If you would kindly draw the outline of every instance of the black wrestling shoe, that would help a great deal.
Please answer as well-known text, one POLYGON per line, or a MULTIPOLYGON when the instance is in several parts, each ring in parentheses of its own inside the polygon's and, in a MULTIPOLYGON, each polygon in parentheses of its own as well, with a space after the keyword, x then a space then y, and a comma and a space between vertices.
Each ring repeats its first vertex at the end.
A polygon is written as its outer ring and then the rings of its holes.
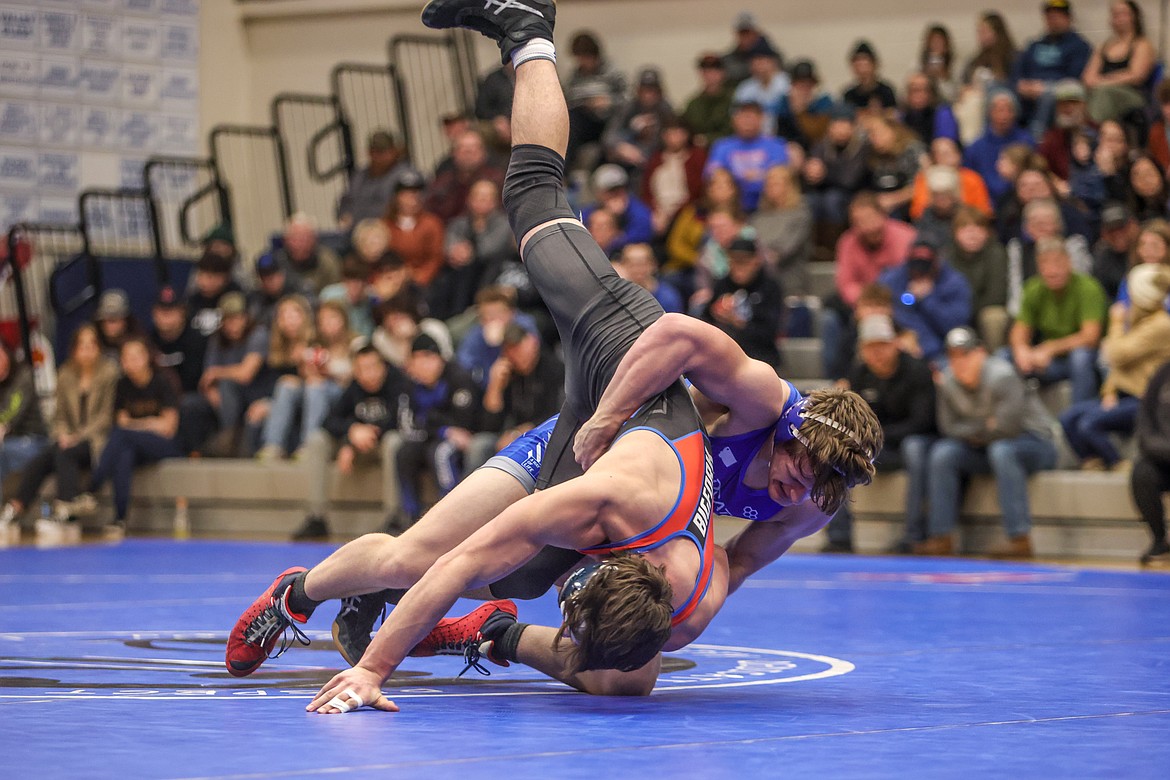
POLYGON ((463 28, 478 32, 500 44, 503 64, 511 62, 511 54, 516 48, 533 39, 553 40, 556 9, 555 3, 548 0, 432 0, 423 8, 422 19, 424 25, 433 29, 463 28))
POLYGON ((1150 548, 1140 557, 1140 565, 1144 567, 1162 565, 1170 565, 1170 544, 1165 540, 1160 540, 1152 543, 1150 548))
POLYGON ((293 541, 308 541, 327 540, 330 534, 328 526, 324 518, 316 515, 309 515, 304 521, 300 527, 296 530, 291 537, 293 541))
POLYGON ((381 591, 342 599, 341 608, 333 622, 332 633, 335 648, 351 667, 356 665, 370 644, 375 622, 380 618, 384 621, 386 613, 386 603, 381 591))

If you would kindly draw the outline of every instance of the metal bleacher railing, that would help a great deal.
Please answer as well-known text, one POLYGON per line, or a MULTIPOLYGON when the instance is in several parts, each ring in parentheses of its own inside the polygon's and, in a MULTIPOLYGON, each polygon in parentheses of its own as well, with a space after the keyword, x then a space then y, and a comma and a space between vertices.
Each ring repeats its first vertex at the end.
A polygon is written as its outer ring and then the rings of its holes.
POLYGON ((148 262, 156 285, 172 283, 176 264, 197 259, 202 237, 219 224, 230 227, 242 257, 249 260, 265 249, 293 212, 308 212, 326 229, 335 224, 335 207, 353 169, 366 164, 366 140, 372 131, 387 128, 403 141, 415 167, 431 171, 448 151, 441 120, 444 116, 471 112, 478 78, 473 35, 462 33, 440 36, 397 36, 388 42, 389 62, 382 64, 339 63, 331 72, 331 95, 283 93, 271 100, 271 125, 219 125, 209 133, 207 158, 156 156, 146 162, 140 189, 87 190, 79 196, 79 224, 22 224, 11 226, 3 250, 12 267, 0 277, 0 327, 20 332, 5 335, 29 349, 29 335, 36 330, 53 340, 56 322, 83 313, 101 293, 112 261, 148 262))
POLYGON ((428 36, 403 35, 394 37, 390 42, 390 57, 401 79, 404 102, 407 147, 413 164, 421 170, 432 171, 447 152, 448 142, 443 132, 442 118, 449 115, 469 113, 475 102, 476 76, 474 49, 466 35, 428 36))

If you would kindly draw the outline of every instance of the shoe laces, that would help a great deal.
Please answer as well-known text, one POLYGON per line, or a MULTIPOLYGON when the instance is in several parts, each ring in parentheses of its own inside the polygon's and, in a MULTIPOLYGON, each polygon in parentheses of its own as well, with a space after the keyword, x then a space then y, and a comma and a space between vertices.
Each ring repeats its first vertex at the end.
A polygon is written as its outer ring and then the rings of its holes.
POLYGON ((275 652, 267 651, 267 658, 272 659, 282 655, 295 644, 309 647, 310 641, 307 635, 297 626, 295 622, 284 610, 282 597, 274 596, 269 603, 248 625, 242 634, 246 644, 263 647, 273 641, 280 634, 280 646, 275 652))
MULTIPOLYGON (((463 657, 466 664, 464 668, 456 677, 460 678, 467 672, 472 669, 484 676, 491 676, 491 671, 481 663, 482 655, 479 641, 472 641, 465 648, 463 652, 463 657)), ((477 634, 477 640, 480 638, 477 634)))

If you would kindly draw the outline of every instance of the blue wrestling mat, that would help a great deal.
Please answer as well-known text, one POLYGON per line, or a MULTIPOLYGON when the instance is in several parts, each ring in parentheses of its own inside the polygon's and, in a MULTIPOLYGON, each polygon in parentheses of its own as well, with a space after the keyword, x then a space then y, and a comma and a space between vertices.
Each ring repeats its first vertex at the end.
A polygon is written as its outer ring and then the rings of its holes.
MULTIPOLYGON (((223 641, 239 613, 288 564, 311 565, 333 549, 324 545, 135 541, 116 546, 0 550, 0 776, 16 778, 296 778, 340 775, 395 778, 500 777, 775 778, 1165 778, 1170 776, 1170 576, 980 562, 791 555, 760 573, 734 596, 699 643, 670 656, 656 693, 645 699, 606 699, 577 694, 520 666, 455 679, 463 664, 456 658, 408 659, 386 688, 402 712, 312 716, 302 708, 342 664, 327 640, 333 605, 322 606, 309 624, 312 648, 297 647, 248 678, 232 679, 223 668, 223 641)), ((551 623, 558 619, 552 596, 519 605, 522 621, 551 623)))

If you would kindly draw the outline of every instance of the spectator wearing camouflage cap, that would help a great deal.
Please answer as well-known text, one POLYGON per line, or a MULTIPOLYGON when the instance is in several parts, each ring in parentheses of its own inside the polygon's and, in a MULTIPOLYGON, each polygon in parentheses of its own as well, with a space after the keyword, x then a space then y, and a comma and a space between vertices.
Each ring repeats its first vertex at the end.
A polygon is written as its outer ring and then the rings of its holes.
POLYGON ((380 129, 371 133, 367 143, 368 165, 355 171, 351 176, 347 189, 340 197, 337 208, 338 225, 345 231, 365 219, 377 219, 382 216, 392 196, 395 182, 399 173, 410 165, 404 151, 389 131, 380 129))
POLYGON ((100 295, 94 315, 94 320, 103 354, 107 357, 116 361, 119 357, 121 345, 128 339, 143 336, 143 331, 136 318, 131 311, 129 297, 125 290, 117 288, 111 288, 100 295))

